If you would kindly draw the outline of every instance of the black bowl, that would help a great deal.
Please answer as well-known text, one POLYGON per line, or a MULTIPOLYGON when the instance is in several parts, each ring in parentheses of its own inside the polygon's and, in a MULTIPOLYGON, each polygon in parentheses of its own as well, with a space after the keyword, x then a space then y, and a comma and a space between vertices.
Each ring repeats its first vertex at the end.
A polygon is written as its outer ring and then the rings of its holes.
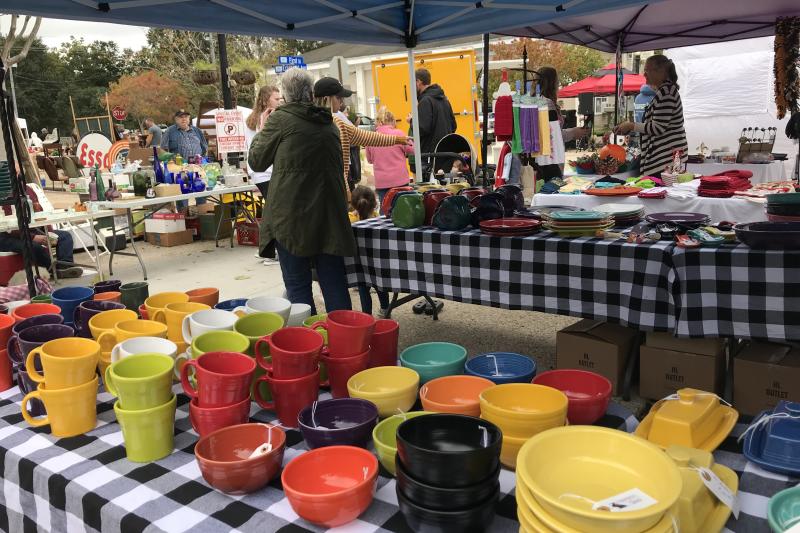
POLYGON ((485 420, 469 416, 450 414, 436 414, 407 420, 397 427, 397 454, 407 473, 423 483, 442 488, 459 488, 477 484, 486 479, 496 471, 499 466, 499 457, 502 441, 502 432, 497 426, 485 420))
POLYGON ((396 478, 399 491, 412 502, 432 510, 448 511, 461 510, 471 508, 485 501, 499 489, 499 479, 500 468, 487 479, 477 484, 461 488, 441 488, 423 483, 413 478, 407 471, 398 457, 396 461, 396 478))
POLYGON ((455 511, 440 511, 431 509, 418 505, 407 498, 402 492, 398 484, 396 490, 400 510, 408 526, 416 533, 481 533, 489 531, 495 515, 495 508, 499 498, 499 488, 484 501, 468 509, 455 511))
POLYGON ((783 216, 800 216, 800 205, 790 204, 769 204, 769 202, 766 206, 766 212, 769 214, 783 216))
POLYGON ((769 249, 776 250, 791 249, 795 250, 800 249, 800 222, 751 222, 753 223, 738 224, 734 226, 734 230, 738 239, 752 248, 757 249, 769 249))

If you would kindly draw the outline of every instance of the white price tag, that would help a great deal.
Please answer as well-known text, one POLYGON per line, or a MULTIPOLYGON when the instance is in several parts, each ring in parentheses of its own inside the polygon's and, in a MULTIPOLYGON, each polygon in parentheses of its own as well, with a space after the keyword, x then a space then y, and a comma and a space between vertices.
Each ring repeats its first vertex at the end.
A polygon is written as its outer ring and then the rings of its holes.
POLYGON ((597 502, 592 505, 592 510, 601 510, 613 512, 629 512, 647 508, 659 502, 638 488, 634 488, 597 502))
POLYGON ((707 468, 701 467, 697 469, 701 479, 708 489, 716 496, 718 500, 731 509, 734 517, 738 520, 739 508, 739 501, 736 494, 733 493, 728 486, 724 484, 714 472, 707 468))

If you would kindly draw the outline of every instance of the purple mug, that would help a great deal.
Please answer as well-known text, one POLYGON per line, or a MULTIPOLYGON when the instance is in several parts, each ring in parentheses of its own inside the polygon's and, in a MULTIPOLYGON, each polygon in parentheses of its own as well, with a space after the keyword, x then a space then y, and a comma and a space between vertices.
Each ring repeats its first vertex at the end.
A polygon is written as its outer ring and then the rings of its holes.
MULTIPOLYGON (((24 365, 14 365, 14 371, 17 377, 17 383, 20 391, 23 396, 37 389, 37 383, 30 379, 24 365)), ((29 401, 29 407, 28 412, 34 417, 44 416, 46 413, 44 406, 41 400, 37 398, 31 398, 29 401)))
POLYGON ((59 314, 44 314, 30 317, 17 323, 12 327, 12 331, 7 343, 7 351, 10 355, 15 349, 19 351, 17 338, 20 332, 34 326, 52 324, 63 324, 63 317, 59 314))
POLYGON ((75 310, 73 316, 73 326, 77 334, 82 337, 91 338, 91 333, 88 326, 89 320, 94 316, 104 311, 120 309, 126 309, 123 304, 111 301, 102 300, 98 301, 92 300, 82 302, 75 310))
POLYGON ((119 291, 122 284, 121 280, 115 280, 111 280, 101 281, 93 285, 93 287, 95 294, 105 292, 119 291))
MULTIPOLYGON (((21 331, 17 337, 15 343, 10 343, 8 347, 8 355, 13 364, 19 365, 23 365, 28 354, 32 350, 51 340, 68 337, 72 337, 76 334, 72 327, 62 324, 45 324, 31 327, 21 331)), ((37 360, 35 365, 39 371, 41 363, 37 360)))

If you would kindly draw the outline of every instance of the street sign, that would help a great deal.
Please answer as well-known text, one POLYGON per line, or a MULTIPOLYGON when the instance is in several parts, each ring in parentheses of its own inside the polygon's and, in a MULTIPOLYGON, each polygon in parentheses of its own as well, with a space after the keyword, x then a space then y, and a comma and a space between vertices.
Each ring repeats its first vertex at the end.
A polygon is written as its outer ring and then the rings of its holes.
POLYGON ((218 153, 227 153, 242 152, 246 151, 245 134, 244 136, 245 128, 242 111, 238 110, 217 110, 215 117, 218 148, 218 153))
POLYGON ((292 65, 296 66, 305 65, 304 60, 302 56, 279 56, 278 61, 280 65, 292 65))
POLYGON ((122 121, 126 119, 127 117, 127 111, 121 107, 119 106, 114 106, 112 110, 112 116, 115 120, 122 121))
POLYGON ((277 65, 273 67, 276 74, 281 74, 287 71, 292 68, 298 68, 302 69, 307 70, 307 65, 303 64, 302 65, 288 64, 282 65, 277 65))

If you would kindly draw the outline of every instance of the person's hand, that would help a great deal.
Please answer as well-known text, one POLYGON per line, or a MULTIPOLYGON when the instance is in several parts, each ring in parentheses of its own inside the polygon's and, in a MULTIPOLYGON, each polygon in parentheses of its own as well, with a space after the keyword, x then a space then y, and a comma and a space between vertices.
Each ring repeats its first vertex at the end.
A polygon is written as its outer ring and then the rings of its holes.
POLYGON ((259 129, 262 129, 267 120, 271 114, 275 109, 273 108, 267 108, 262 113, 260 117, 259 129))
POLYGON ((614 134, 625 135, 634 130, 634 123, 629 121, 620 123, 614 130, 614 134))
POLYGON ((32 241, 36 244, 42 245, 46 245, 47 243, 47 236, 43 235, 34 235, 32 239, 32 241))
POLYGON ((406 136, 395 136, 395 144, 402 145, 409 145, 409 146, 413 144, 413 138, 406 136))
POLYGON ((574 138, 584 138, 588 136, 590 132, 591 131, 587 128, 583 128, 577 127, 578 128, 574 128, 574 138))
POLYGON ((408 113, 407 117, 406 118, 406 122, 410 124, 411 124, 412 120, 412 113, 408 113))

